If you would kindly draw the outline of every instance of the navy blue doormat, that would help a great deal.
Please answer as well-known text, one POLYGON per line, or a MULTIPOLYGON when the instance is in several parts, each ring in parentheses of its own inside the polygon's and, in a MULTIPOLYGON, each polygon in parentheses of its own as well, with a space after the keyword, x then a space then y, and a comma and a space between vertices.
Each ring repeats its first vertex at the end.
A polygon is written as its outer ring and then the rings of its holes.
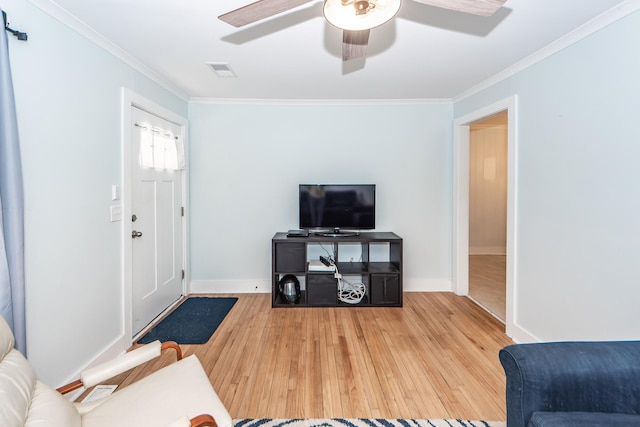
POLYGON ((180 344, 202 344, 206 343, 231 309, 238 299, 234 297, 193 297, 186 300, 138 341, 142 345, 156 340, 165 341, 174 341, 180 344))

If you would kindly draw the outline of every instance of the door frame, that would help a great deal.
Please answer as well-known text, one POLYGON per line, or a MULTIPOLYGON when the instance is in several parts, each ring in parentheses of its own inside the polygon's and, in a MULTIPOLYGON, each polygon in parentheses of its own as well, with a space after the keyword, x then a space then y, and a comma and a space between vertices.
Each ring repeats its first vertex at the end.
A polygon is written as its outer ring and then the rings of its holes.
POLYGON ((512 338, 516 338, 520 333, 515 325, 516 311, 515 296, 517 289, 516 259, 517 247, 516 231, 517 221, 517 116, 517 97, 514 95, 460 117, 454 120, 453 139, 453 244, 452 267, 452 290, 459 295, 468 296, 469 290, 469 177, 470 125, 474 122, 497 113, 508 110, 508 129, 507 144, 508 150, 507 207, 506 278, 506 334, 512 338))
MULTIPOLYGON (((182 205, 188 213, 189 199, 189 186, 188 129, 188 119, 126 88, 122 88, 122 95, 122 184, 122 200, 123 204, 122 213, 123 217, 122 232, 123 257, 122 262, 123 288, 123 318, 124 336, 130 346, 135 339, 145 333, 151 326, 146 327, 134 337, 132 319, 132 258, 133 250, 131 234, 134 226, 131 220, 132 210, 132 187, 130 166, 132 161, 131 146, 132 110, 135 107, 173 123, 181 128, 181 136, 185 150, 185 165, 182 183, 182 205)), ((183 263, 185 274, 182 284, 182 290, 183 296, 188 294, 189 272, 187 265, 189 247, 188 242, 189 231, 188 216, 186 212, 182 219, 182 229, 183 263)), ((179 300, 166 309, 162 314, 167 312, 183 299, 179 300)))

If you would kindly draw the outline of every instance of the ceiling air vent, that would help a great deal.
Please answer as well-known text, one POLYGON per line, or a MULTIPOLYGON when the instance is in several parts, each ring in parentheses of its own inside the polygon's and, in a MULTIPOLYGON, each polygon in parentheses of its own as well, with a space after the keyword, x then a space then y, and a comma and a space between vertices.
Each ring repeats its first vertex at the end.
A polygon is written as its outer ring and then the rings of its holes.
POLYGON ((233 71, 230 67, 228 63, 207 63, 208 66, 215 72, 218 77, 227 78, 233 78, 237 77, 233 71))

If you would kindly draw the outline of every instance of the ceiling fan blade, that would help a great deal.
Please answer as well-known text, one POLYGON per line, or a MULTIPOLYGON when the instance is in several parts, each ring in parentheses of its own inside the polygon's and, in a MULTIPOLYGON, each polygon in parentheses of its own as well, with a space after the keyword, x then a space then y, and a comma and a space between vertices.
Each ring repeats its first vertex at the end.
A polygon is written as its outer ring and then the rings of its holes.
POLYGON ((370 29, 353 31, 345 30, 343 32, 343 41, 342 56, 343 61, 347 61, 353 59, 365 57, 367 49, 370 29))
POLYGON ((236 27, 240 27, 273 16, 311 1, 313 0, 260 0, 219 16, 218 18, 223 21, 236 27))
POLYGON ((507 0, 415 0, 418 2, 433 6, 452 10, 486 17, 494 14, 507 0))

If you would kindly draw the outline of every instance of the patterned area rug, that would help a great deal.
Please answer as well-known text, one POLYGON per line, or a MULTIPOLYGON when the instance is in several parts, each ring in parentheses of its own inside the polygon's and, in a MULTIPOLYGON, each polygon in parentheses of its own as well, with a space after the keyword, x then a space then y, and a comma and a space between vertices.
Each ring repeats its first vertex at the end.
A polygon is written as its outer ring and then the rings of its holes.
POLYGON ((366 419, 362 418, 358 419, 333 418, 329 419, 277 419, 262 418, 258 419, 238 419, 234 420, 234 427, 507 427, 505 422, 475 420, 449 419, 366 419))

